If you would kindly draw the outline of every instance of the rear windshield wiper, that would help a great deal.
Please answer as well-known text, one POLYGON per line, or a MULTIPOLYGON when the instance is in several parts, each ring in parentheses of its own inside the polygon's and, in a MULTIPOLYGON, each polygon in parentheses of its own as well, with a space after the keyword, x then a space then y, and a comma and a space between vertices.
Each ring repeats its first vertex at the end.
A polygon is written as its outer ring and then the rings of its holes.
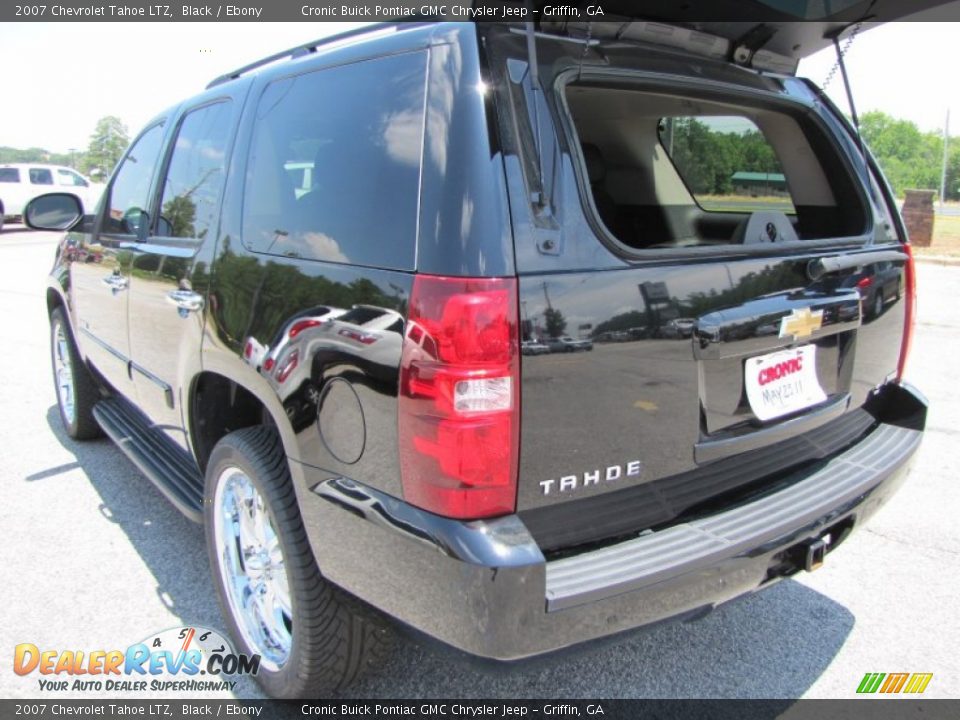
POLYGON ((814 281, 820 280, 824 276, 867 265, 883 262, 904 262, 908 257, 903 251, 893 250, 879 250, 870 252, 849 254, 814 259, 810 261, 807 267, 807 275, 814 281))

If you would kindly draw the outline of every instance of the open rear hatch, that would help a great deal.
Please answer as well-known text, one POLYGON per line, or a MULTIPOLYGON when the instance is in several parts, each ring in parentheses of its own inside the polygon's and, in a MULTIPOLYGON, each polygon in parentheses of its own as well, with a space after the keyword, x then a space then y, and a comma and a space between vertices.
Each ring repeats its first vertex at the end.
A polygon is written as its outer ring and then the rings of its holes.
POLYGON ((861 24, 863 29, 885 23, 903 20, 960 21, 960 4, 955 0, 703 0, 678 3, 667 0, 650 0, 640 3, 630 0, 613 0, 600 4, 604 15, 590 14, 588 4, 570 5, 577 13, 548 11, 558 6, 543 2, 535 3, 542 31, 574 34, 588 31, 593 38, 618 37, 683 48, 691 52, 728 59, 741 65, 794 74, 799 60, 830 46, 834 38, 854 24, 861 24))
MULTIPOLYGON (((501 99, 505 150, 514 150, 527 176, 513 198, 519 280, 521 341, 551 346, 549 339, 567 335, 593 342, 593 352, 523 355, 521 372, 522 408, 518 512, 546 552, 558 552, 595 542, 606 542, 735 505, 848 447, 875 427, 883 385, 897 377, 909 307, 910 262, 897 212, 882 177, 835 109, 806 81, 730 69, 732 58, 717 55, 707 63, 632 35, 630 22, 616 31, 542 22, 539 27, 566 35, 563 40, 537 35, 534 59, 530 57, 530 35, 501 33, 490 45, 494 67, 501 61, 509 92, 501 99), (538 64, 551 113, 531 109, 538 102, 521 57, 538 64)), ((858 8, 850 2, 815 31, 779 24, 726 22, 696 23, 731 43, 765 35, 750 51, 774 47, 792 59, 830 43, 821 33, 847 26, 858 8), (777 35, 790 43, 769 45, 777 35)))

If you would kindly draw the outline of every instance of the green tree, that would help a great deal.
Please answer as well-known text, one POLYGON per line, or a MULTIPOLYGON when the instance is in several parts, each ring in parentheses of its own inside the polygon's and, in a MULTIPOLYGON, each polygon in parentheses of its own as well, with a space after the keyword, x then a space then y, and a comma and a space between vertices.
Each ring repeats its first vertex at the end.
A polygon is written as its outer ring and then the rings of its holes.
POLYGON ((744 132, 724 132, 712 129, 704 122, 692 117, 674 119, 671 142, 668 130, 665 134, 668 143, 672 148, 672 158, 684 180, 695 195, 730 194, 733 190, 732 177, 737 171, 771 173, 781 173, 781 167, 771 146, 759 130, 748 130, 744 132))
POLYGON ((619 314, 608 320, 598 324, 591 334, 592 336, 597 337, 607 332, 620 332, 647 325, 647 315, 643 312, 634 310, 619 314))
POLYGON ((23 149, 1 146, 0 151, 0 163, 46 163, 79 168, 79 154, 75 151, 64 153, 58 153, 35 147, 23 149))
POLYGON ((82 170, 91 175, 96 175, 96 180, 102 181, 109 176, 120 159, 130 141, 127 129, 120 119, 115 116, 106 116, 99 120, 91 137, 88 149, 82 161, 82 170))
POLYGON ((956 200, 960 199, 960 138, 956 137, 951 137, 948 147, 948 157, 946 181, 945 187, 946 191, 946 197, 952 200, 956 200))
POLYGON ((861 117, 861 132, 864 140, 876 158, 896 194, 902 196, 904 191, 911 188, 930 189, 939 188, 943 146, 941 134, 936 132, 922 133, 912 121, 900 120, 880 111, 869 111, 861 117))
POLYGON ((549 337, 554 338, 562 336, 566 329, 567 323, 561 311, 553 308, 548 308, 544 313, 546 328, 549 337))

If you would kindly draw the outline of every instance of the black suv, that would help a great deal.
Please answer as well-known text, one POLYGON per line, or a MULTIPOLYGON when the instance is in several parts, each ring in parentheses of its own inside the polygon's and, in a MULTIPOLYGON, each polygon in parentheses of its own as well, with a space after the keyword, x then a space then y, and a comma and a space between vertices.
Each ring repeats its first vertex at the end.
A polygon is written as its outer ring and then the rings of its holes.
POLYGON ((927 402, 901 378, 909 346, 915 295, 910 249, 890 191, 855 131, 812 83, 795 77, 796 55, 826 45, 824 25, 768 23, 755 34, 709 22, 699 29, 626 20, 617 23, 397 24, 300 47, 217 79, 201 94, 156 117, 131 144, 94 216, 83 217, 68 196, 44 195, 26 213, 33 227, 67 230, 47 288, 54 372, 63 424, 76 440, 106 433, 185 515, 205 525, 213 579, 230 632, 242 650, 262 655, 260 682, 271 695, 291 698, 343 687, 386 646, 390 618, 473 655, 513 661, 668 618, 691 617, 804 569, 811 570, 894 493, 923 435, 927 402), (857 280, 875 266, 898 278, 880 313, 865 312, 857 280), (589 353, 521 353, 521 344, 569 337, 601 339, 589 353))

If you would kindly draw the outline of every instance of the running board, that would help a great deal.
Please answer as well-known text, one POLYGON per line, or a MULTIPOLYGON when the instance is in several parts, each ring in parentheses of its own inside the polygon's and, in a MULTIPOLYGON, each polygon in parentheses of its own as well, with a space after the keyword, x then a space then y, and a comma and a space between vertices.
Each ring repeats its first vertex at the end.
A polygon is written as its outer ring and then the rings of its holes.
POLYGON ((99 401, 93 408, 93 414, 103 430, 137 467, 167 498, 177 509, 194 522, 203 523, 203 480, 191 458, 158 431, 152 428, 141 413, 120 398, 111 398, 99 401))

